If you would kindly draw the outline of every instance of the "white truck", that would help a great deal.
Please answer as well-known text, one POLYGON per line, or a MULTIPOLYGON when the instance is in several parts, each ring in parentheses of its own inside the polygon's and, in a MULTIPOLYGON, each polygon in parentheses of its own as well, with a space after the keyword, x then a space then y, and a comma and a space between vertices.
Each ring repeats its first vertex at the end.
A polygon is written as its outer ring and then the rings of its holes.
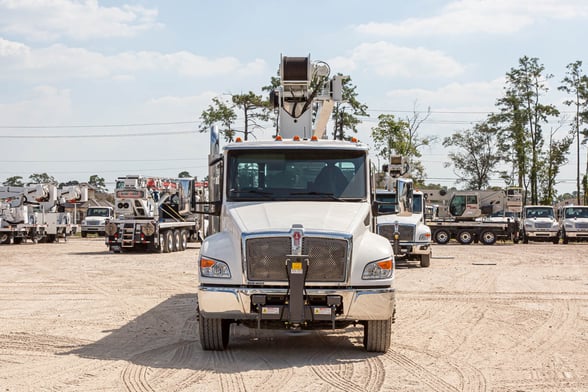
POLYGON ((139 175, 128 175, 124 177, 120 177, 116 180, 114 218, 108 221, 105 226, 105 242, 111 252, 118 253, 125 251, 138 250, 159 252, 166 253, 186 250, 189 239, 196 238, 200 229, 201 216, 197 212, 200 207, 195 186, 195 178, 168 178, 150 177, 139 175))
MULTIPOLYGON (((311 103, 305 103, 303 98, 317 100, 324 95, 312 93, 311 82, 316 81, 325 63, 313 64, 308 57, 283 57, 280 71, 282 86, 273 94, 280 110, 280 132, 274 141, 238 141, 225 145, 221 152, 217 130, 211 129, 211 153, 209 157, 209 194, 212 213, 208 235, 203 241, 198 260, 199 271, 198 302, 200 342, 204 350, 224 350, 229 343, 231 323, 237 323, 248 327, 291 330, 344 328, 353 325, 364 325, 363 345, 368 351, 385 352, 390 346, 392 325, 395 316, 394 257, 390 241, 374 232, 374 184, 367 146, 356 141, 328 141, 308 132, 312 127, 310 113, 293 112, 303 106, 311 110, 311 103)), ((333 94, 333 85, 326 77, 321 80, 321 87, 332 85, 329 93, 333 94)))
POLYGON ((560 228, 560 232, 563 244, 567 244, 570 242, 577 242, 588 241, 588 206, 581 206, 567 205, 559 208, 558 212, 560 228))
POLYGON ((12 242, 18 244, 28 240, 35 242, 58 242, 60 238, 66 239, 77 231, 77 226, 73 220, 70 213, 65 211, 66 203, 74 204, 83 202, 87 200, 87 187, 78 185, 66 186, 58 189, 54 184, 31 184, 24 186, 6 186, 0 187, 0 243, 8 244, 12 242))
POLYGON ((555 244, 559 243, 560 233, 560 229, 559 222, 556 220, 554 207, 546 205, 530 205, 524 207, 523 210, 521 230, 521 236, 523 243, 527 244, 529 241, 542 242, 551 242, 555 244))
POLYGON ((377 217, 377 233, 389 239, 393 247, 396 259, 415 260, 420 261, 420 266, 424 268, 429 267, 432 253, 431 243, 431 229, 425 224, 424 209, 425 202, 423 192, 417 191, 412 191, 412 207, 410 211, 400 211, 396 196, 396 190, 383 190, 376 190, 376 200, 382 203, 378 205, 379 213, 377 217))
POLYGON ((101 237, 105 236, 105 226, 107 221, 113 219, 114 215, 114 208, 107 206, 92 206, 88 207, 85 218, 81 221, 81 237, 86 238, 88 234, 96 234, 101 237))

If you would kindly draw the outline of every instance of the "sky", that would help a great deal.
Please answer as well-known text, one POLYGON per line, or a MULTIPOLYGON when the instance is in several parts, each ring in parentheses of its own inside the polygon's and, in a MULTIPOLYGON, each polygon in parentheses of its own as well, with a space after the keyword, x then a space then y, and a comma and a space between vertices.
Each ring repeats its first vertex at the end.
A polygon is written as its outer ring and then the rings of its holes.
MULTIPOLYGON (((580 60, 588 72, 588 54, 585 41, 588 34, 588 3, 584 0, 488 0, 340 1, 214 0, 118 1, 76 0, 0 0, 0 183, 13 176, 21 176, 26 182, 31 174, 46 173, 60 182, 88 180, 93 174, 102 177, 111 191, 116 177, 132 174, 175 177, 184 170, 202 180, 207 174, 208 134, 199 132, 200 116, 215 98, 254 91, 257 95, 277 72, 281 56, 306 56, 328 63, 332 73, 348 74, 356 87, 357 99, 368 106, 369 117, 362 117, 357 138, 373 147, 370 135, 379 114, 392 114, 400 119, 430 110, 430 115, 418 130, 421 137, 435 136, 437 141, 421 150, 428 183, 455 186, 456 174, 444 166, 449 150, 441 145, 443 138, 472 127, 496 109, 495 103, 503 94, 505 74, 517 66, 521 56, 536 57, 552 77, 543 102, 555 104, 569 118, 571 109, 561 103, 566 99, 558 89, 568 64, 580 60)), ((574 147, 558 178, 559 193, 575 190, 577 156, 574 147)), ((556 137, 565 135, 569 127, 555 122, 545 125, 546 132, 557 129, 556 137)), ((583 145, 580 150, 580 167, 585 171, 587 150, 583 145)), ((271 138, 272 130, 256 132, 257 139, 271 138)), ((503 180, 494 179, 490 184, 504 187, 503 180)))

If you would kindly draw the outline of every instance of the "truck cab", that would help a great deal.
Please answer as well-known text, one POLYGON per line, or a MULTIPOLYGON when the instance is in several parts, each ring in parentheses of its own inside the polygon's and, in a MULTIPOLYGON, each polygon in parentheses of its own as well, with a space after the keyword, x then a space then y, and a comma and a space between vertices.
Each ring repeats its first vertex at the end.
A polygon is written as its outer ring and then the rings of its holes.
MULTIPOLYGON (((291 330, 344 328, 355 324, 364 325, 364 346, 369 351, 386 351, 390 345, 391 329, 395 314, 394 255, 389 241, 375 233, 372 209, 373 193, 368 146, 357 142, 328 141, 315 138, 284 140, 278 137, 275 141, 237 142, 226 145, 221 152, 212 152, 209 161, 209 197, 215 213, 211 218, 208 235, 203 241, 198 261, 199 271, 198 301, 201 345, 206 350, 223 350, 229 342, 230 323, 236 323, 250 327, 291 330)), ((211 132, 212 143, 219 138, 211 132)))
POLYGON ((570 241, 575 242, 588 241, 588 206, 578 206, 568 205, 560 208, 558 212, 561 235, 563 244, 568 244, 570 241))
POLYGON ((105 228, 106 222, 114 217, 114 211, 112 207, 104 206, 94 206, 92 207, 88 207, 86 215, 81 224, 81 236, 85 238, 89 234, 96 234, 99 236, 105 236, 105 228))
POLYGON ((399 210, 395 191, 381 189, 376 191, 376 200, 381 203, 378 206, 379 213, 377 217, 377 233, 389 239, 393 247, 396 259, 402 258, 406 260, 416 260, 420 261, 420 266, 424 268, 429 267, 432 252, 431 245, 431 230, 425 223, 425 202, 423 192, 417 191, 412 191, 412 196, 411 211, 402 212, 399 210))
POLYGON ((555 211, 552 206, 540 205, 532 205, 523 207, 522 224, 522 235, 523 243, 528 243, 529 241, 546 242, 552 242, 555 244, 559 243, 560 233, 559 224, 555 217, 555 211))

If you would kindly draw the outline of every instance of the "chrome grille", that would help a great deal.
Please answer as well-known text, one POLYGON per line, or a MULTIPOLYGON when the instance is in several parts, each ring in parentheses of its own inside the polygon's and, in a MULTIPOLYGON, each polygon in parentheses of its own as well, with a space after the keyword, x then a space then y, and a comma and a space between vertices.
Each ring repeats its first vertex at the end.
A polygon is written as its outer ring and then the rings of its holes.
POLYGON ((539 229, 548 229, 552 227, 552 223, 550 222, 535 222, 535 227, 539 229))
POLYGON ((588 229, 588 223, 582 222, 576 222, 575 226, 576 226, 577 229, 588 229))
MULTIPOLYGON (((415 229, 415 225, 404 225, 398 224, 398 230, 400 235, 399 238, 400 241, 406 241, 410 242, 414 241, 415 229)), ((395 229, 393 224, 382 224, 378 226, 378 234, 385 237, 391 241, 393 241, 393 237, 395 229)))
MULTIPOLYGON (((248 281, 288 281, 288 276, 285 264, 287 257, 291 252, 291 237, 259 237, 246 240, 246 253, 248 281)), ((309 265, 306 280, 308 282, 340 282, 345 281, 346 272, 348 243, 346 240, 320 237, 303 237, 302 244, 302 254, 309 257, 309 265)))

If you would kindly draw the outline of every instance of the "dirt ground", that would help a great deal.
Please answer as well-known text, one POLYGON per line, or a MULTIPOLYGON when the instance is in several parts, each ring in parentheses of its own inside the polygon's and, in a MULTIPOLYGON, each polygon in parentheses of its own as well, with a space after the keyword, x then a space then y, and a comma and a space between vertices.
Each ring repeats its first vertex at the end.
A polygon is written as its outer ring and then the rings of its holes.
POLYGON ((168 254, 109 254, 100 238, 88 238, 53 244, 0 245, 0 391, 370 391, 588 391, 588 244, 558 244, 434 245, 431 267, 423 270, 415 265, 397 265, 397 316, 391 349, 385 354, 366 353, 361 345, 363 330, 360 326, 338 331, 299 333, 248 330, 243 327, 233 328, 229 349, 223 352, 202 352, 198 340, 196 306, 196 259, 199 247, 192 242, 188 251, 168 254))

